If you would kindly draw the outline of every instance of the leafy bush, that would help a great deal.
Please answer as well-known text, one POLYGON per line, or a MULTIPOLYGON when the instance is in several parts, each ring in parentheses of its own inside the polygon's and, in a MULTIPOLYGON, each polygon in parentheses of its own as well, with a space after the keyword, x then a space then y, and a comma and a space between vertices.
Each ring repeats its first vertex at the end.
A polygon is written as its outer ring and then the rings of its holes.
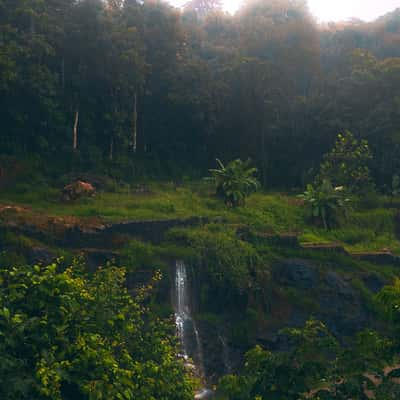
POLYGON ((400 177, 398 174, 394 174, 392 177, 391 187, 390 190, 390 194, 393 201, 393 197, 397 197, 400 196, 400 177))
POLYGON ((240 375, 227 375, 220 380, 218 391, 222 400, 279 399, 293 400, 306 399, 320 400, 325 399, 337 400, 350 399, 365 399, 365 387, 371 388, 375 393, 384 392, 387 397, 376 397, 383 399, 395 398, 394 394, 399 392, 399 385, 388 385, 384 378, 380 384, 373 384, 371 377, 372 372, 383 374, 383 368, 393 362, 394 347, 393 342, 381 337, 373 331, 367 330, 360 332, 352 341, 351 346, 342 347, 330 333, 324 324, 318 321, 310 320, 301 328, 294 328, 281 331, 289 341, 290 345, 288 350, 280 352, 272 352, 257 346, 246 354, 244 366, 240 375))
POLYGON ((155 246, 151 244, 136 240, 131 240, 126 244, 122 250, 121 255, 121 261, 126 268, 127 268, 129 272, 133 272, 139 268, 148 268, 152 269, 162 267, 163 263, 158 254, 159 249, 155 246))
POLYGON ((174 240, 182 245, 192 249, 192 255, 191 260, 197 267, 195 271, 200 279, 204 278, 204 285, 209 286, 204 301, 208 301, 214 306, 221 304, 227 305, 231 301, 238 301, 242 295, 246 294, 248 290, 254 283, 254 275, 260 265, 260 257, 255 249, 251 244, 241 240, 236 236, 234 231, 227 229, 225 225, 210 224, 200 228, 190 229, 176 228, 170 231, 168 236, 169 240, 174 240))
POLYGON ((324 180, 320 186, 314 187, 313 185, 309 184, 306 191, 300 196, 304 201, 310 212, 312 219, 318 223, 322 223, 323 227, 327 230, 338 220, 339 215, 345 214, 349 206, 350 199, 346 196, 342 187, 333 187, 330 181, 324 180))
POLYGON ((233 207, 242 206, 245 204, 245 200, 247 196, 258 189, 259 183, 254 175, 257 173, 257 168, 250 168, 250 160, 244 162, 239 159, 232 161, 225 166, 220 160, 216 159, 220 169, 211 169, 210 172, 215 183, 217 196, 223 199, 226 205, 233 207))
POLYGON ((240 376, 229 375, 221 379, 219 387, 223 399, 236 400, 244 400, 257 398, 268 399, 285 399, 296 400, 300 398, 302 394, 312 389, 314 384, 320 380, 328 370, 328 365, 327 361, 329 354, 335 354, 337 344, 324 325, 317 321, 307 321, 305 328, 287 330, 287 334, 291 340, 293 346, 290 351, 283 353, 274 353, 257 346, 246 354, 244 368, 240 376))
POLYGON ((394 285, 386 286, 381 290, 377 296, 378 300, 381 302, 385 309, 385 312, 389 319, 399 325, 400 325, 400 278, 396 278, 393 284, 394 285))
POLYGON ((372 157, 367 140, 359 140, 355 138, 351 132, 347 131, 338 135, 335 145, 331 151, 325 155, 317 181, 321 183, 324 180, 330 180, 334 186, 344 186, 353 193, 358 193, 371 190, 373 186, 368 164, 372 157))
POLYGON ((181 361, 177 360, 175 342, 172 338, 172 328, 167 324, 158 320, 141 304, 148 293, 145 289, 138 298, 133 299, 124 287, 125 273, 123 269, 112 267, 100 269, 92 277, 83 273, 77 264, 62 271, 56 264, 44 267, 17 267, 0 270, 0 398, 12 400, 33 399, 75 400, 126 399, 144 400, 155 399, 193 399, 192 388, 181 361))

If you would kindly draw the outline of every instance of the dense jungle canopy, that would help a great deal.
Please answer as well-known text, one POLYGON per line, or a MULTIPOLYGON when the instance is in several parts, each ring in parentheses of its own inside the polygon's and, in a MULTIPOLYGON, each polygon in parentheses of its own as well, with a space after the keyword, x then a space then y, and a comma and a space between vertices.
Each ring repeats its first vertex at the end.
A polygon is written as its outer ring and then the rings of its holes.
POLYGON ((36 161, 37 165, 52 166, 53 171, 106 169, 119 176, 198 176, 215 164, 215 159, 251 158, 259 169, 264 184, 273 187, 301 186, 319 163, 322 156, 333 144, 338 132, 349 130, 358 138, 368 139, 374 156, 372 170, 378 186, 391 182, 392 177, 400 168, 400 9, 371 23, 355 20, 343 23, 317 24, 303 0, 247 0, 234 16, 221 11, 220 2, 193 0, 180 10, 163 1, 107 0, 0 0, 0 99, 1 121, 0 153, 36 161))

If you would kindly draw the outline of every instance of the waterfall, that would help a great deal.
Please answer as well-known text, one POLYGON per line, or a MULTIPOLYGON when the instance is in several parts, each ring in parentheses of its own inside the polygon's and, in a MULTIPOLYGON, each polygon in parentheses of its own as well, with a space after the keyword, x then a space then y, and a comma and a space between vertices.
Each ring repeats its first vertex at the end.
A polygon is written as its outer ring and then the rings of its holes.
POLYGON ((190 310, 188 302, 187 274, 186 267, 183 262, 177 261, 175 269, 175 285, 174 292, 175 296, 174 300, 175 322, 176 325, 178 338, 180 339, 181 345, 181 350, 183 355, 186 361, 188 358, 188 347, 185 332, 186 325, 188 320, 190 320, 190 310))
POLYGON ((219 333, 218 337, 222 347, 222 356, 223 362, 225 369, 225 373, 228 374, 232 373, 232 364, 230 358, 230 353, 229 348, 224 337, 220 334, 219 333))
POLYGON ((204 375, 203 353, 199 334, 196 323, 191 314, 191 305, 190 286, 186 266, 183 261, 177 261, 175 268, 175 283, 173 304, 175 313, 175 321, 179 340, 180 338, 182 355, 187 362, 192 359, 199 374, 204 375))
MULTIPOLYGON (((187 267, 183 261, 176 261, 175 270, 174 288, 173 293, 173 304, 175 315, 175 321, 177 334, 181 344, 181 355, 185 360, 188 367, 193 368, 200 377, 204 379, 204 372, 203 353, 199 334, 196 323, 191 313, 191 308, 190 283, 188 278, 187 267), (193 364, 190 363, 193 359, 193 364)), ((210 390, 205 388, 196 394, 195 399, 204 399, 209 397, 212 393, 210 390)))

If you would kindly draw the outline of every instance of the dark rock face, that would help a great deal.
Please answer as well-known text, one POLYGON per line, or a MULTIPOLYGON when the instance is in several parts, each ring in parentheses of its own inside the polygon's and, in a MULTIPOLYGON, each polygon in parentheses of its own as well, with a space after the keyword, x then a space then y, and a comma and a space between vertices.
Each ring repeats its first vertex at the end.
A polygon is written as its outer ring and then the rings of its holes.
POLYGON ((320 307, 320 312, 317 317, 327 324, 332 333, 339 336, 349 336, 354 334, 365 327, 368 323, 368 316, 359 293, 352 285, 335 272, 329 270, 324 277, 325 288, 321 288, 317 295, 317 300, 320 307))
POLYGON ((68 230, 65 234, 62 243, 63 246, 72 247, 110 248, 112 243, 112 239, 118 236, 124 235, 155 243, 160 243, 163 239, 166 232, 170 229, 176 227, 180 227, 200 225, 208 222, 208 218, 196 217, 185 219, 152 220, 144 221, 129 221, 107 225, 96 229, 91 228, 87 229, 75 226, 68 230))
POLYGON ((34 247, 29 250, 28 259, 30 264, 41 264, 46 265, 50 264, 56 259, 56 255, 53 252, 46 248, 42 247, 34 247))
POLYGON ((366 261, 374 264, 381 265, 391 265, 400 266, 400 257, 393 254, 389 251, 384 251, 382 252, 357 253, 351 255, 354 258, 362 261, 366 261))
POLYGON ((200 335, 201 342, 204 358, 203 362, 204 364, 204 372, 210 382, 217 382, 218 378, 224 374, 231 373, 233 368, 239 366, 241 358, 237 356, 234 348, 223 338, 218 330, 218 327, 206 321, 198 321, 197 323, 200 335))
POLYGON ((274 266, 273 272, 273 276, 276 281, 281 284, 299 289, 309 289, 314 287, 318 284, 318 280, 319 280, 317 271, 314 265, 308 261, 299 259, 289 259, 285 260, 274 266))
POLYGON ((117 259, 119 253, 111 251, 102 249, 82 249, 81 252, 85 258, 86 264, 89 270, 93 272, 100 266, 106 266, 107 263, 117 259))
POLYGON ((129 221, 110 225, 105 228, 103 232, 104 235, 123 234, 130 235, 145 240, 157 243, 161 242, 165 233, 170 229, 176 227, 180 227, 200 225, 208 222, 208 218, 196 217, 185 219, 154 220, 150 221, 129 221))
POLYGON ((380 277, 379 277, 375 274, 370 274, 368 275, 363 277, 363 281, 365 285, 371 292, 375 293, 379 292, 382 289, 385 284, 380 277))
POLYGON ((353 295, 353 291, 351 286, 346 282, 345 282, 343 278, 339 276, 336 272, 332 271, 328 271, 325 275, 324 280, 328 287, 330 289, 339 295, 347 298, 351 298, 353 295))
MULTIPOLYGON (((352 335, 369 325, 370 319, 359 292, 342 276, 331 268, 324 271, 308 260, 296 259, 288 259, 276 264, 273 269, 273 279, 279 285, 289 287, 299 291, 299 298, 312 302, 318 308, 312 311, 308 310, 307 306, 299 304, 290 304, 291 311, 284 322, 284 326, 301 326, 309 317, 314 317, 325 323, 334 335, 341 337, 352 335)), ((278 303, 271 306, 278 308, 282 306, 278 303)), ((378 285, 377 281, 370 284, 378 285)))

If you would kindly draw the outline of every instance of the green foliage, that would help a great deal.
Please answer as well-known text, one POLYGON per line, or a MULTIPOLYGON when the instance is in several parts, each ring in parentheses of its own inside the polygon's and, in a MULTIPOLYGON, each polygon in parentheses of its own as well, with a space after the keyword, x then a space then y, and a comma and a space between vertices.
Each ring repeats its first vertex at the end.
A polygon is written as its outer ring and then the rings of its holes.
POLYGON ((400 194, 400 176, 396 174, 392 177, 391 191, 391 195, 394 197, 399 196, 400 194))
POLYGON ((325 178, 320 185, 316 187, 310 184, 307 186, 307 190, 300 197, 305 203, 309 210, 311 218, 317 223, 321 223, 326 230, 332 227, 338 220, 341 215, 346 215, 347 211, 348 211, 350 199, 345 195, 343 187, 333 187, 332 183, 325 178))
POLYGON ((351 132, 347 131, 338 135, 335 145, 331 151, 325 155, 321 165, 318 180, 322 181, 326 179, 331 181, 334 186, 342 186, 354 193, 359 193, 371 188, 372 182, 368 165, 372 157, 367 140, 357 140, 351 132))
POLYGON ((286 400, 312 399, 319 400, 325 399, 342 400, 350 398, 365 399, 365 387, 371 388, 377 393, 381 392, 391 396, 398 392, 399 385, 389 385, 385 378, 380 385, 374 385, 368 373, 383 376, 383 369, 394 361, 394 348, 392 341, 381 337, 374 331, 363 331, 352 340, 351 345, 342 347, 321 322, 310 319, 303 328, 284 329, 281 333, 287 335, 290 345, 289 350, 281 352, 272 352, 265 350, 258 346, 246 354, 244 366, 240 375, 229 375, 222 378, 217 389, 222 399, 237 400, 251 400, 255 398, 286 400))
POLYGON ((169 236, 170 240, 174 240, 191 247, 193 256, 193 261, 199 266, 198 275, 207 275, 207 281, 215 291, 215 295, 226 300, 231 300, 239 294, 244 293, 253 285, 253 273, 259 268, 260 262, 259 256, 255 248, 250 244, 237 238, 234 231, 226 228, 226 226, 214 225, 207 225, 203 227, 195 229, 176 229, 172 231, 169 236))
POLYGON ((382 29, 376 29, 374 24, 336 26, 326 30, 318 28, 304 1, 277 1, 266 4, 261 0, 246 2, 236 17, 221 14, 214 0, 210 7, 219 18, 203 18, 204 2, 193 0, 182 13, 165 2, 150 2, 86 0, 1 0, 0 5, 0 107, 3 111, 3 124, 0 139, 0 152, 22 158, 39 157, 48 175, 54 176, 56 171, 102 171, 118 179, 165 178, 202 175, 216 154, 226 159, 251 157, 259 168, 262 181, 272 187, 299 187, 306 171, 315 167, 339 127, 349 127, 369 142, 376 157, 371 167, 378 184, 389 186, 393 172, 399 168, 399 87, 398 14, 379 20, 382 29), (72 132, 78 110, 80 118, 77 122, 78 149, 72 150, 72 132))
POLYGON ((258 346, 246 354, 243 372, 240 376, 229 376, 221 379, 218 389, 224 398, 231 400, 249 400, 258 397, 269 399, 277 399, 298 400, 305 393, 309 391, 322 381, 329 367, 327 360, 330 355, 335 355, 337 344, 324 325, 317 321, 308 321, 303 329, 290 329, 285 332, 293 341, 293 348, 285 353, 274 353, 264 350, 258 346))
POLYGON ((379 292, 378 296, 378 300, 382 303, 385 308, 386 314, 389 318, 389 319, 398 324, 400 323, 400 279, 396 278, 393 284, 394 285, 386 286, 379 292))
POLYGON ((221 161, 217 159, 217 161, 219 168, 210 170, 211 175, 216 187, 216 192, 217 196, 223 199, 226 205, 233 207, 241 206, 245 205, 245 199, 259 187, 259 183, 255 176, 257 169, 250 167, 250 160, 244 162, 239 159, 233 160, 224 166, 221 161))
POLYGON ((123 269, 112 267, 100 269, 92 276, 83 273, 80 266, 76 264, 62 271, 56 264, 43 267, 13 267, 0 269, 0 397, 6 399, 94 399, 193 399, 192 389, 181 361, 177 360, 175 345, 171 335, 173 331, 169 325, 157 319, 141 304, 148 294, 148 289, 143 291, 138 298, 133 299, 124 287, 125 273, 123 269))
POLYGON ((330 334, 325 325, 318 321, 310 320, 301 328, 283 329, 280 334, 286 335, 289 345, 287 350, 279 352, 271 352, 258 346, 246 354, 243 369, 239 375, 227 375, 220 380, 218 392, 222 400, 251 400, 255 398, 296 400, 303 399, 328 400, 367 399, 365 390, 368 389, 378 399, 384 400, 397 398, 400 388, 398 381, 392 378, 398 376, 398 358, 400 318, 400 280, 396 279, 393 285, 384 287, 375 298, 377 302, 375 311, 385 310, 385 315, 393 324, 394 330, 387 330, 384 336, 368 329, 360 332, 343 346, 330 334))
POLYGON ((164 265, 160 258, 156 247, 149 243, 145 243, 137 240, 132 240, 126 244, 122 250, 121 255, 121 263, 126 267, 129 272, 133 272, 141 268, 146 269, 152 269, 159 268, 164 265))

